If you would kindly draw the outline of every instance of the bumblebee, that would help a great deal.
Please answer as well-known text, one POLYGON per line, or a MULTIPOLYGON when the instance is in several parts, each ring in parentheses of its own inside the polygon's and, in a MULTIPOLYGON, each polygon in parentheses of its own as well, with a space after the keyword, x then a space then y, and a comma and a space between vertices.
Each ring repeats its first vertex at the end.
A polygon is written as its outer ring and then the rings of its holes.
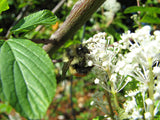
MULTIPOLYGON (((75 44, 77 45, 73 45, 66 49, 66 52, 64 53, 63 60, 65 62, 63 70, 64 72, 64 70, 69 68, 70 73, 75 76, 79 77, 83 77, 87 75, 91 70, 94 67, 92 66, 87 66, 86 61, 86 54, 89 54, 90 53, 87 47, 82 45, 83 44, 75 44)), ((63 76, 63 73, 62 74, 63 76)))

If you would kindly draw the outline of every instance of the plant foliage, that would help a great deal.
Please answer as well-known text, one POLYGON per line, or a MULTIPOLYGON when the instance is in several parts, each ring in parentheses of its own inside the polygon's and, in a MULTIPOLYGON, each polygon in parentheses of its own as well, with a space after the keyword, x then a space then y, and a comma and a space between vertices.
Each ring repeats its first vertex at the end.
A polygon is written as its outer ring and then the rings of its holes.
POLYGON ((1 0, 0 3, 0 15, 1 13, 2 12, 8 10, 9 8, 7 1, 8 0, 1 0))
POLYGON ((41 10, 43 11, 39 11, 35 13, 33 13, 25 17, 18 22, 11 30, 11 32, 14 32, 14 34, 19 34, 17 33, 25 32, 25 33, 30 31, 37 27, 39 25, 52 25, 56 23, 57 18, 51 11, 47 10, 41 10))
POLYGON ((10 39, 4 43, 1 48, 0 59, 0 69, 1 73, 0 90, 0 96, 3 101, 8 101, 11 106, 16 109, 16 111, 20 113, 23 116, 30 119, 39 119, 43 117, 54 96, 56 88, 56 81, 54 72, 54 68, 53 64, 48 56, 45 51, 34 43, 28 40, 24 39, 10 39))
POLYGON ((141 19, 140 18, 140 22, 152 24, 160 24, 160 19, 158 18, 158 14, 160 14, 160 8, 158 7, 143 7, 131 6, 133 7, 129 7, 123 12, 126 13, 130 13, 139 12, 137 11, 142 12, 144 13, 141 19))

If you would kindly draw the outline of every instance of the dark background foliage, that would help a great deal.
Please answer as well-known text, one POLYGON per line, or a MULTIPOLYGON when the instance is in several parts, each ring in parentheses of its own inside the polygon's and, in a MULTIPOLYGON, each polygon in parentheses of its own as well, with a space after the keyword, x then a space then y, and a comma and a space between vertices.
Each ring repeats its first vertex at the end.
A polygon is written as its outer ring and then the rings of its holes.
MULTIPOLYGON (((24 16, 28 15, 29 14, 40 10, 47 9, 51 10, 58 4, 59 0, 26 0, 8 0, 10 8, 10 9, 4 12, 3 13, 0 17, 0 27, 4 29, 3 32, 0 33, 0 36, 4 36, 5 35, 7 31, 14 22, 16 18, 17 15, 21 12, 23 7, 27 7, 25 8, 27 9, 23 15, 24 16)), ((57 17, 63 22, 69 13, 71 9, 71 8, 64 5, 64 6, 59 9, 56 13, 57 17)), ((119 3, 120 1, 121 7, 120 13, 121 12, 123 13, 126 8, 130 6, 134 6, 137 5, 136 1, 134 0, 129 0, 131 1, 125 0, 118 0, 119 3)), ((126 15, 125 14, 126 18, 124 19, 122 19, 124 24, 130 29, 132 29, 133 23, 133 22, 130 18, 130 14, 126 15)), ((87 25, 89 26, 93 25, 91 23, 87 22, 87 25)), ((118 30, 116 31, 121 33, 124 31, 122 30, 118 30)), ((144 3, 145 1, 146 0, 141 1, 144 3)))

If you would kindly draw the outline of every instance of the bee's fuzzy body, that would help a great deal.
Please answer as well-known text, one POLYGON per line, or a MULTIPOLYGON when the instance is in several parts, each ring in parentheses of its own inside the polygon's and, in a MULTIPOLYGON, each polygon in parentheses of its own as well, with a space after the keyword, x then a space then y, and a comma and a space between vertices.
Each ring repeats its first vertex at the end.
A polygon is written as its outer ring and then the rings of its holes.
POLYGON ((82 45, 83 44, 75 44, 77 45, 73 45, 66 49, 66 51, 64 55, 64 62, 66 62, 70 63, 69 69, 70 73, 78 77, 83 77, 87 75, 91 70, 93 66, 87 66, 86 61, 86 54, 89 54, 89 51, 87 47, 82 45), (70 61, 72 62, 69 62, 70 61))

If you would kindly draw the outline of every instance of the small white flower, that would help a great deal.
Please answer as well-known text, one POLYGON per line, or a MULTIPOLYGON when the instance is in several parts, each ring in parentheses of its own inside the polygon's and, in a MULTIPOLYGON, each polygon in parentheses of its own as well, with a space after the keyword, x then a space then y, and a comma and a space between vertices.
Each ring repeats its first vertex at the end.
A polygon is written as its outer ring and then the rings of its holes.
POLYGON ((105 60, 102 64, 103 67, 106 67, 108 64, 107 60, 106 62, 105 60))
POLYGON ((153 103, 153 101, 152 100, 148 98, 148 99, 145 100, 146 104, 148 105, 152 105, 153 103))
POLYGON ((88 66, 93 66, 93 62, 91 60, 89 61, 88 62, 88 66))
POLYGON ((160 75, 160 67, 154 67, 153 69, 153 73, 156 75, 160 75))
POLYGON ((118 42, 114 42, 113 45, 115 47, 119 46, 118 42))
POLYGON ((136 104, 135 100, 131 100, 133 101, 127 101, 124 103, 125 111, 126 112, 128 113, 132 111, 135 107, 136 106, 138 105, 136 104))
POLYGON ((157 91, 154 95, 154 98, 155 100, 160 99, 160 93, 158 92, 157 91))
POLYGON ((90 105, 92 105, 90 106, 94 105, 94 101, 91 101, 90 105))
POLYGON ((108 117, 107 120, 112 120, 112 118, 110 117, 108 117))
POLYGON ((60 120, 64 120, 65 118, 65 116, 63 115, 59 115, 58 118, 60 120))
POLYGON ((155 32, 154 30, 154 35, 156 36, 160 36, 160 31, 156 30, 155 32))
POLYGON ((113 38, 110 36, 108 36, 107 39, 110 40, 113 38))
POLYGON ((137 95, 140 91, 136 90, 134 91, 130 91, 126 93, 128 94, 124 96, 126 97, 132 97, 137 95))
POLYGON ((146 92, 148 90, 148 86, 145 82, 144 84, 140 84, 139 86, 139 90, 142 92, 146 92))
POLYGON ((151 116, 150 112, 146 112, 145 115, 144 113, 145 119, 150 120, 151 116))
POLYGON ((132 118, 135 120, 143 118, 139 111, 135 110, 134 111, 132 114, 132 118))
POLYGON ((106 55, 106 53, 102 52, 104 53, 100 53, 99 56, 99 58, 104 58, 106 55))
POLYGON ((97 49, 93 50, 92 49, 92 54, 95 55, 99 52, 98 51, 97 49))
POLYGON ((117 64, 115 71, 118 72, 120 72, 125 66, 126 65, 124 61, 119 61, 117 64))
POLYGON ((111 81, 114 83, 116 82, 117 78, 117 74, 112 74, 110 80, 111 81))
POLYGON ((105 45, 106 44, 106 40, 104 39, 100 39, 99 43, 100 41, 100 43, 105 45))
POLYGON ((105 2, 104 2, 103 6, 107 11, 111 11, 115 13, 121 8, 121 6, 119 2, 116 1, 118 0, 110 0, 105 2))
POLYGON ((155 89, 159 94, 160 90, 160 81, 157 81, 156 85, 157 83, 157 86, 155 86, 155 89))
POLYGON ((95 84, 99 84, 100 81, 97 77, 94 81, 95 84))
POLYGON ((127 77, 126 81, 128 82, 132 81, 132 78, 131 77, 127 77))

